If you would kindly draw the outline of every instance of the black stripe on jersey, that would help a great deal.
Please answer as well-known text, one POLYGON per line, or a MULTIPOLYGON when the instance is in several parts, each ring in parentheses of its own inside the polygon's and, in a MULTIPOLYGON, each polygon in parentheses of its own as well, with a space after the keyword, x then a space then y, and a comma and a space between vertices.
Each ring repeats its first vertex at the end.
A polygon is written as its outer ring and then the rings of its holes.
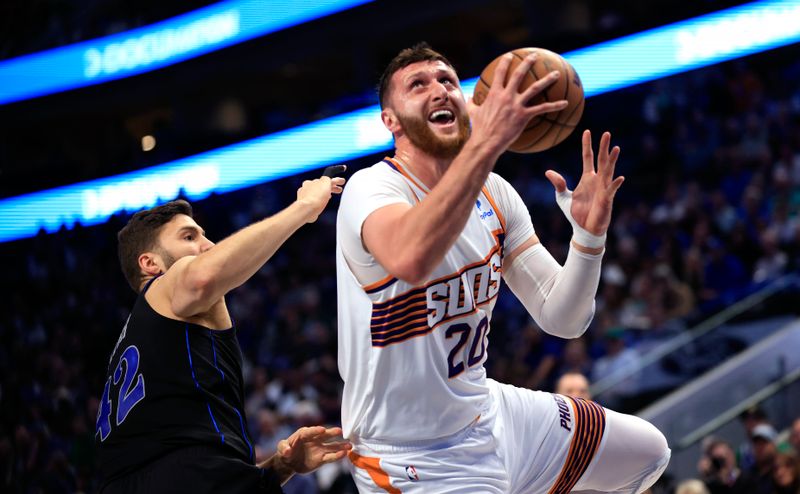
MULTIPOLYGON (((200 390, 200 385, 196 377, 193 364, 191 347, 189 337, 189 324, 187 323, 185 327, 185 335, 188 361, 191 372, 192 378, 197 389, 200 390)), ((219 428, 208 401, 206 401, 207 409, 213 426, 217 433, 220 437, 221 443, 225 444, 225 438, 224 433, 221 432, 219 428)), ((216 359, 216 354, 214 356, 216 359)))
POLYGON ((424 335, 432 331, 434 329, 429 327, 425 326, 421 329, 410 333, 400 335, 396 337, 383 340, 376 340, 373 336, 373 341, 372 345, 375 347, 384 347, 392 344, 401 342, 412 338, 418 336, 424 335))
POLYGON ((412 323, 426 323, 428 318, 428 312, 426 309, 423 314, 411 314, 385 321, 386 322, 371 325, 371 333, 374 335, 385 332, 389 330, 398 329, 407 326, 412 323))
POLYGON ((372 328, 395 322, 408 316, 420 311, 429 312, 427 305, 427 301, 425 297, 418 297, 404 303, 397 311, 382 311, 378 314, 374 313, 371 319, 371 326, 372 328))
MULTIPOLYGON (((240 424, 243 439, 244 439, 248 447, 251 460, 254 460, 254 453, 253 448, 248 436, 248 433, 244 425, 244 421, 241 413, 235 406, 231 406, 238 417, 240 424)), ((214 365, 224 382, 225 379, 225 375, 223 370, 218 366, 217 359, 216 345, 212 334, 211 341, 213 355, 214 365)), ((223 401, 225 400, 220 396, 219 398, 223 401)), ((209 413, 210 411, 210 404, 209 406, 209 413)))
POLYGON ((429 331, 433 329, 428 326, 427 319, 423 319, 417 322, 399 327, 395 329, 391 328, 382 329, 378 331, 374 330, 372 332, 372 338, 373 344, 384 340, 403 335, 408 332, 413 330, 417 330, 425 328, 429 331))
POLYGON ((366 294, 371 294, 377 292, 378 292, 387 288, 399 280, 393 276, 391 279, 380 285, 373 287, 369 289, 365 289, 366 294))
POLYGON ((389 300, 382 302, 373 303, 373 314, 386 310, 394 310, 396 305, 405 301, 409 298, 420 294, 424 296, 428 287, 431 283, 424 286, 414 288, 389 300))

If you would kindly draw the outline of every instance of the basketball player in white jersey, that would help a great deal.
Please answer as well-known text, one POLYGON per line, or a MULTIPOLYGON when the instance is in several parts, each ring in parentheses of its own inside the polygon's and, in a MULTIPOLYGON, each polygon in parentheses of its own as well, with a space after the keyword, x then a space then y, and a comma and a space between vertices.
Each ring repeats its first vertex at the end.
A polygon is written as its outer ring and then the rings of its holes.
MULTIPOLYGON (((613 198, 624 178, 612 178, 620 148, 609 150, 610 134, 601 137, 596 168, 590 133, 583 134, 583 176, 573 192, 557 172, 547 171, 558 201, 575 232, 563 267, 544 249, 533 229, 531 218, 517 192, 492 170, 498 158, 519 135, 531 117, 564 108, 566 100, 527 106, 532 97, 557 79, 557 71, 519 93, 519 83, 536 58, 531 55, 512 72, 506 85, 494 84, 482 105, 468 107, 452 65, 440 54, 424 44, 403 51, 389 64, 379 84, 383 124, 394 134, 395 155, 353 175, 343 194, 337 224, 337 264, 339 319, 339 369, 345 383, 342 412, 344 435, 353 442, 353 474, 361 493, 541 493, 594 492, 639 493, 651 486, 667 466, 670 453, 662 433, 640 418, 611 412, 588 400, 512 387, 487 378, 483 364, 487 357, 492 308, 503 279, 544 331, 566 338, 580 337, 591 321, 613 198)), ((499 62, 494 81, 506 81, 511 57, 499 62)))

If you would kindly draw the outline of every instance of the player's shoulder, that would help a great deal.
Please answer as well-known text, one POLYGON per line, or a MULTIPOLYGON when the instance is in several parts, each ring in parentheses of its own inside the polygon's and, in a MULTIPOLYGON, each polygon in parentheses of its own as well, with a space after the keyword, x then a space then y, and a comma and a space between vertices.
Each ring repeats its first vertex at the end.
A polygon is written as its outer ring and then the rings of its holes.
POLYGON ((348 197, 366 194, 377 189, 380 189, 382 185, 388 185, 391 187, 396 187, 398 183, 402 183, 402 177, 391 168, 391 166, 384 161, 380 161, 374 165, 360 169, 348 178, 347 183, 344 188, 342 199, 346 201, 348 197))
POLYGON ((370 166, 361 169, 357 171, 348 179, 348 183, 352 183, 353 181, 360 182, 372 180, 386 180, 392 178, 397 174, 387 162, 382 160, 370 166))
POLYGON ((505 193, 505 191, 509 189, 513 189, 513 186, 504 178, 500 175, 495 172, 490 172, 485 183, 486 187, 488 188, 490 193, 505 193))

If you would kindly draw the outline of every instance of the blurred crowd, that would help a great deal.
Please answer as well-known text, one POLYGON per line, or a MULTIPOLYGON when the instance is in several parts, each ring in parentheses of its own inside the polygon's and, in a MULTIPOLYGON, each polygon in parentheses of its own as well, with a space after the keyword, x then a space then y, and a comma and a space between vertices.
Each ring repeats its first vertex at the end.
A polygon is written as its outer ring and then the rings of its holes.
MULTIPOLYGON (((578 373, 595 382, 619 369, 638 365, 637 340, 670 337, 780 277, 798 270, 800 237, 800 61, 784 54, 731 62, 593 99, 582 124, 596 131, 611 129, 623 150, 619 172, 629 177, 618 197, 592 326, 583 338, 566 341, 543 334, 509 292, 500 295, 492 322, 489 375, 507 383, 551 391, 562 374, 578 373)), ((128 218, 121 215, 104 224, 0 245, 5 267, 0 286, 5 294, 0 330, 0 492, 91 492, 96 487, 94 426, 107 360, 135 297, 118 270, 115 233, 128 218)), ((335 201, 316 224, 302 228, 252 280, 230 294, 228 301, 245 357, 249 429, 261 460, 273 452, 277 441, 302 424, 338 424, 341 389, 337 366, 334 242, 335 201)), ((795 421, 788 443, 780 443, 775 427, 764 420, 748 429, 751 444, 738 450, 721 438, 707 444, 697 480, 677 487, 677 493, 798 493, 800 422, 795 421)), ((572 186, 578 181, 579 153, 574 137, 543 156, 507 155, 497 169, 517 188, 530 208, 537 233, 557 259, 564 261, 570 235, 569 225, 555 206, 551 187, 542 176, 547 166, 563 172, 572 186)), ((198 221, 212 238, 220 238, 289 204, 303 175, 195 203, 198 221)), ((288 493, 355 493, 342 464, 321 470, 314 476, 298 476, 285 488, 288 493)), ((777 304, 770 311, 797 314, 797 305, 777 304)), ((381 159, 375 156, 351 163, 355 169, 381 159)))
POLYGON ((794 421, 785 433, 779 434, 761 409, 755 407, 742 414, 742 424, 747 433, 747 440, 736 446, 721 438, 707 437, 703 444, 703 453, 697 464, 698 478, 685 480, 680 483, 675 494, 800 494, 800 416, 794 421))

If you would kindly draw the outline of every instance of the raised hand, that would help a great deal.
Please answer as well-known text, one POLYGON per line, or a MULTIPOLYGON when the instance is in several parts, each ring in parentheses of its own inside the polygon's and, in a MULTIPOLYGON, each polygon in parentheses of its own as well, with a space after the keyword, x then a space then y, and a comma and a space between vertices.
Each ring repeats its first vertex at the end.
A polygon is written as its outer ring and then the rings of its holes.
MULTIPOLYGON (((570 212, 575 223, 593 235, 600 236, 605 235, 610 223, 613 200, 617 191, 625 180, 622 176, 614 178, 615 166, 621 149, 616 145, 609 153, 611 136, 609 132, 603 133, 599 145, 596 170, 590 130, 585 130, 582 137, 582 147, 583 169, 581 178, 576 188, 572 192, 570 212)), ((545 174, 559 194, 568 192, 565 179, 558 173, 549 169, 545 174)))
POLYGON ((560 75, 559 71, 554 71, 532 84, 521 92, 519 91, 520 85, 536 59, 536 53, 529 54, 514 70, 505 83, 513 56, 510 53, 501 58, 497 65, 490 90, 480 106, 469 100, 468 109, 471 119, 473 136, 481 136, 491 140, 503 151, 518 138, 531 118, 544 113, 559 111, 568 105, 566 99, 529 106, 529 102, 539 93, 555 82, 560 75))
POLYGON ((297 192, 297 201, 309 205, 309 216, 307 220, 308 223, 314 222, 322 212, 329 201, 332 194, 339 194, 342 192, 345 179, 341 177, 332 178, 328 176, 323 176, 318 179, 304 181, 297 192))

